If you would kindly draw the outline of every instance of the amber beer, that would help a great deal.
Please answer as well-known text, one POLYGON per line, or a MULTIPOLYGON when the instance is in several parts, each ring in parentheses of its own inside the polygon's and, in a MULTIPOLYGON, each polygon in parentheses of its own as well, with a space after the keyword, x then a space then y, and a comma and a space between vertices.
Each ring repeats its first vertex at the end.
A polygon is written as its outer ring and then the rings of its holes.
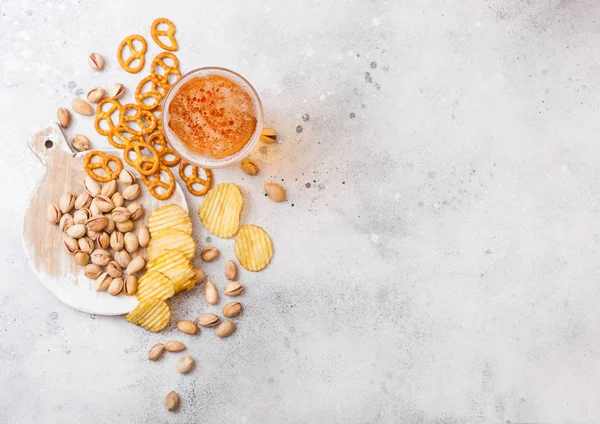
POLYGON ((183 158, 194 164, 207 167, 222 167, 238 161, 248 154, 259 138, 262 127, 262 107, 258 95, 249 82, 239 75, 223 68, 202 68, 187 74, 170 89, 163 106, 163 125, 168 142, 183 158))

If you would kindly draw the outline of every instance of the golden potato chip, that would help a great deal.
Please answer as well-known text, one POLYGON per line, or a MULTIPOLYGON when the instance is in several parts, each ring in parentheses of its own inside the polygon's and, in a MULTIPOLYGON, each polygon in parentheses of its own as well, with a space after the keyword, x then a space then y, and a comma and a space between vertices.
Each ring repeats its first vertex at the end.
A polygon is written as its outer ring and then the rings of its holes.
POLYGON ((240 219, 240 215, 243 208, 243 200, 241 192, 237 185, 230 183, 224 183, 213 187, 206 195, 204 200, 199 209, 200 219, 207 230, 218 237, 227 238, 232 237, 238 231, 240 219))
POLYGON ((184 254, 184 256, 190 261, 195 255, 196 245, 191 235, 184 231, 173 229, 166 229, 154 233, 147 248, 147 256, 148 260, 151 260, 158 256, 165 250, 177 250, 184 254))
POLYGON ((139 280, 136 294, 139 301, 142 301, 150 299, 154 299, 165 300, 174 296, 175 292, 174 284, 164 275, 157 271, 151 270, 145 272, 143 276, 139 280))
POLYGON ((133 323, 153 332, 157 332, 163 330, 169 323, 171 316, 171 311, 165 300, 155 299, 151 299, 140 302, 126 317, 126 321, 133 323))
POLYGON ((148 222, 149 230, 153 238, 155 233, 168 228, 180 230, 190 234, 192 233, 192 224, 188 213, 178 205, 174 204, 170 204, 156 209, 150 214, 148 222))
POLYGON ((192 278, 182 283, 177 285, 175 288, 175 294, 181 293, 181 292, 193 289, 195 286, 196 282, 194 278, 192 278))
POLYGON ((246 269, 250 271, 259 271, 268 265, 273 255, 273 247, 272 242, 268 234, 261 227, 254 225, 243 225, 239 230, 235 240, 235 253, 241 265, 246 269))
POLYGON ((148 262, 146 266, 146 270, 152 270, 160 272, 169 279, 170 279, 174 286, 176 291, 189 280, 193 278, 195 274, 189 261, 184 255, 184 254, 177 250, 165 250, 158 256, 148 262))

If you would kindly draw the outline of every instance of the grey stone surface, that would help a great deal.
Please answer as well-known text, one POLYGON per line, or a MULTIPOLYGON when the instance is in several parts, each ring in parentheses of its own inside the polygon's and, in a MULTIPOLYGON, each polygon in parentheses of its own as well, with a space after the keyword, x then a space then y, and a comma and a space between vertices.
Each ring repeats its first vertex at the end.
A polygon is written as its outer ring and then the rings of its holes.
MULTIPOLYGON (((0 413, 1 423, 443 423, 598 422, 600 418, 598 353, 600 348, 599 267, 600 149, 597 107, 600 101, 598 2, 590 1, 280 1, 108 2, 3 0, 0 4, 0 172, 1 190, 0 413), (33 278, 24 259, 20 243, 23 212, 42 170, 25 145, 30 135, 55 117, 55 109, 94 86, 121 81, 132 90, 139 77, 120 71, 114 56, 120 39, 135 32, 148 36, 150 21, 164 15, 176 22, 182 70, 216 64, 237 70, 253 82, 263 98, 267 122, 281 133, 281 143, 261 146, 252 155, 261 168, 261 175, 250 179, 237 168, 216 172, 217 182, 234 181, 242 187, 247 205, 243 221, 264 226, 273 237, 276 253, 270 268, 258 274, 243 272, 240 279, 247 287, 237 333, 228 340, 218 340, 210 329, 193 338, 176 332, 152 335, 119 319, 91 316, 63 307, 33 278), (173 338, 183 340, 199 362, 194 372, 183 377, 174 371, 178 353, 153 364, 144 358, 151 344, 173 338), (263 195, 262 184, 269 179, 283 183, 290 196, 285 204, 272 204, 263 195), (95 50, 107 57, 107 71, 95 74, 87 66, 86 55, 95 50), (170 389, 180 392, 183 406, 175 415, 164 410, 163 398, 170 389)), ((175 320, 212 310, 196 290, 172 302, 175 320)), ((211 239, 223 253, 221 259, 204 267, 219 288, 223 288, 222 265, 233 255, 232 240, 211 239)), ((89 134, 95 147, 107 146, 106 140, 94 135, 90 118, 75 118, 75 131, 89 134)), ((195 217, 195 235, 202 246, 209 237, 195 217)), ((151 55, 160 51, 149 41, 151 55)), ((189 199, 194 210, 200 201, 189 199)))

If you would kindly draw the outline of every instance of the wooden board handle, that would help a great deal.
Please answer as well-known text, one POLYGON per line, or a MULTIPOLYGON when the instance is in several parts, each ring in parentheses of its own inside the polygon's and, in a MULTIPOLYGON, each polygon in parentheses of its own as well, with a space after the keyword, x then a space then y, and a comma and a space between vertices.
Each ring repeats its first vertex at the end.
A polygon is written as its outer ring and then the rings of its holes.
POLYGON ((40 161, 45 165, 52 157, 67 155, 73 156, 75 155, 68 144, 58 124, 53 122, 52 124, 40 131, 39 131, 30 139, 29 144, 30 149, 34 152, 40 161))

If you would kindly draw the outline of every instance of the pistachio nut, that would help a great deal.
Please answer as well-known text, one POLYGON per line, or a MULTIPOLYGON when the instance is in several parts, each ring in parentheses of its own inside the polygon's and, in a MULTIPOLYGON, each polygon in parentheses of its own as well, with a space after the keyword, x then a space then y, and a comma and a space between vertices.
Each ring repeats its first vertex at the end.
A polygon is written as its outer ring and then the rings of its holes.
POLYGON ((253 176, 258 174, 259 170, 258 166, 252 161, 250 160, 243 160, 241 164, 242 169, 246 174, 251 175, 253 176))
POLYGON ((91 217, 87 220, 85 225, 87 229, 93 231, 97 233, 105 229, 108 223, 108 218, 105 216, 101 215, 97 215, 91 217))
POLYGON ((101 193, 103 195, 110 198, 117 190, 117 184, 116 180, 112 180, 108 182, 107 182, 102 186, 101 193))
POLYGON ((165 400, 165 406, 167 410, 172 411, 176 409, 177 409, 180 400, 178 395, 175 391, 171 391, 166 395, 165 400))
POLYGON ((122 193, 117 192, 112 195, 111 199, 115 207, 122 207, 124 203, 124 200, 121 194, 122 193))
POLYGON ((140 246, 143 247, 147 247, 149 243, 150 239, 150 234, 147 226, 143 225, 141 225, 138 230, 138 241, 140 246))
POLYGON ((110 247, 117 252, 122 250, 124 246, 124 237, 122 233, 120 231, 116 230, 110 236, 110 247))
POLYGON ((198 333, 198 329, 197 325, 193 322, 188 320, 179 320, 177 323, 177 328, 182 332, 187 334, 194 335, 198 333))
POLYGON ((130 185, 134 183, 135 181, 135 177, 133 173, 125 169, 122 169, 119 175, 119 180, 125 185, 130 185))
POLYGON ((108 92, 108 96, 113 99, 117 99, 121 98, 124 94, 125 92, 125 88, 123 84, 119 83, 115 83, 109 88, 108 92))
POLYGON ((116 278, 113 277, 113 279, 109 286, 108 291, 112 296, 116 296, 120 294, 123 290, 124 286, 124 282, 122 278, 118 277, 116 278))
POLYGON ((78 242, 76 239, 69 237, 66 233, 63 237, 63 242, 68 252, 73 253, 77 250, 78 250, 78 242))
POLYGON ((115 254, 115 259, 119 265, 123 268, 127 268, 131 261, 131 257, 129 253, 125 250, 123 249, 124 250, 117 251, 115 254))
POLYGON ((232 281, 236 279, 237 277, 237 267, 234 261, 230 260, 225 264, 224 273, 225 277, 229 280, 232 281))
POLYGON ((67 236, 74 239, 78 239, 84 236, 86 236, 85 235, 87 231, 86 227, 82 224, 73 224, 66 232, 67 236))
POLYGON ((234 332, 236 328, 236 324, 232 321, 230 320, 226 320, 220 324, 216 331, 216 335, 221 338, 224 338, 229 336, 234 332))
POLYGON ((59 108, 57 111, 57 116, 59 123, 63 128, 67 128, 69 125, 71 121, 71 115, 69 111, 67 109, 63 108, 59 108))
POLYGON ((284 188, 278 184, 273 182, 269 182, 264 185, 265 191, 270 199, 275 202, 282 202, 286 200, 286 192, 284 188))
POLYGON ((133 253, 137 251, 139 247, 139 242, 137 236, 132 232, 127 232, 124 236, 124 240, 125 248, 129 253, 133 253))
POLYGON ((229 318, 236 317, 241 313, 242 307, 240 302, 237 302, 233 301, 235 302, 230 302, 223 306, 223 307, 222 311, 224 316, 229 318))
POLYGON ((134 274, 142 270, 144 267, 146 263, 143 257, 140 256, 134 257, 126 268, 127 275, 128 274, 134 274))
POLYGON ((123 222, 115 224, 117 229, 118 230, 124 233, 126 233, 134 230, 135 225, 132 220, 128 220, 123 222))
POLYGON ((172 341, 167 341, 165 344, 165 349, 169 352, 179 352, 187 348, 186 347, 182 342, 174 340, 170 340, 172 341))
POLYGON ((158 360, 163 354, 165 350, 165 346, 161 343, 158 343, 151 347, 151 348, 148 353, 148 359, 154 361, 158 360))
POLYGON ((73 216, 74 222, 76 224, 86 224, 87 220, 91 217, 91 214, 89 210, 84 208, 76 211, 73 216))
POLYGON ((113 234, 111 233, 115 231, 116 225, 114 221, 111 216, 106 216, 108 221, 107 224, 107 225, 104 230, 106 232, 109 234, 113 234))
POLYGON ((75 201, 75 196, 71 193, 68 192, 63 194, 60 198, 58 203, 60 210, 63 214, 66 213, 70 212, 74 205, 75 201))
POLYGON ((230 297, 235 297, 241 294, 244 289, 244 288, 240 283, 236 281, 233 281, 229 283, 224 287, 224 294, 230 297))
POLYGON ((218 316, 216 314, 210 313, 205 313, 198 316, 198 324, 204 327, 214 327, 218 325, 220 320, 218 316))
POLYGON ((277 133, 274 129, 266 127, 263 127, 262 131, 261 132, 261 141, 265 142, 266 143, 272 143, 276 142, 277 138, 277 133))
POLYGON ((81 134, 77 134, 73 137, 72 141, 72 145, 76 150, 80 152, 88 150, 92 147, 90 141, 85 135, 81 134))
POLYGON ((135 200, 140 195, 141 191, 140 186, 137 184, 132 184, 128 186, 127 186, 123 192, 122 195, 125 200, 135 200))
POLYGON ((90 257, 90 255, 86 252, 80 250, 76 250, 78 251, 75 251, 74 256, 75 263, 81 266, 84 266, 88 264, 90 257))
POLYGON ((214 305, 218 303, 219 299, 219 297, 217 289, 213 282, 209 281, 207 281, 205 285, 205 295, 206 301, 210 304, 214 305))
POLYGON ((89 264, 84 267, 84 273, 87 278, 93 279, 97 279, 102 273, 102 268, 99 266, 95 264, 89 264))
POLYGON ((129 209, 131 219, 135 221, 135 220, 139 219, 143 216, 144 212, 144 211, 143 207, 138 203, 134 202, 127 206, 128 211, 129 209))
POLYGON ((87 237, 88 237, 94 241, 96 241, 99 234, 99 233, 88 229, 87 232, 87 237))
POLYGON ((112 218, 115 223, 122 223, 128 220, 129 220, 131 214, 130 213, 128 209, 129 208, 121 207, 116 207, 116 208, 112 210, 111 215, 112 218))
POLYGON ((59 229, 64 232, 66 232, 71 226, 75 224, 74 221, 72 214, 66 213, 61 218, 59 222, 59 229))
POLYGON ((208 246, 201 251, 201 255, 202 260, 206 262, 210 262, 217 258, 219 255, 219 250, 216 248, 212 246, 208 246))
POLYGON ((88 65, 94 70, 99 71, 103 69, 104 67, 104 59, 99 53, 93 52, 88 57, 88 65))
POLYGON ((91 105, 84 100, 77 98, 72 101, 72 108, 76 113, 87 116, 91 116, 94 112, 94 111, 91 105))
POLYGON ((106 271, 112 278, 122 277, 122 271, 121 267, 117 262, 113 260, 114 261, 110 261, 106 267, 106 271))
POLYGON ((75 203, 74 205, 76 210, 86 209, 89 207, 92 201, 92 198, 89 193, 84 191, 76 198, 75 203))
POLYGON ((89 254, 93 253, 94 247, 94 242, 90 237, 86 236, 82 237, 82 238, 78 239, 78 242, 79 250, 83 251, 89 254))
POLYGON ((103 272, 96 280, 95 285, 95 289, 98 293, 99 292, 107 291, 109 287, 112 282, 113 278, 109 276, 106 272, 103 272))
POLYGON ((111 199, 107 196, 100 194, 95 199, 96 205, 97 203, 98 209, 102 212, 110 212, 113 208, 114 210, 114 205, 111 199))
POLYGON ((97 199, 93 199, 90 205, 89 209, 92 215, 101 215, 102 213, 98 207, 96 200, 97 199))
POLYGON ((95 180, 88 176, 86 176, 83 182, 83 186, 85 190, 91 197, 95 197, 99 195, 101 192, 101 188, 98 182, 95 181, 95 180))
POLYGON ((59 204, 49 204, 47 210, 47 218, 50 223, 54 224, 58 224, 60 221, 62 214, 58 205, 59 204))
POLYGON ((111 259, 111 257, 110 253, 105 250, 101 249, 97 249, 92 252, 91 257, 91 261, 95 264, 101 266, 107 266, 111 259))
POLYGON ((195 268, 193 269, 194 275, 194 279, 196 283, 202 283, 206 278, 206 276, 204 272, 201 268, 195 268))
POLYGON ((98 234, 96 241, 98 245, 101 249, 108 249, 110 245, 110 238, 109 234, 104 231, 103 231, 98 234))
POLYGON ((176 366, 176 370, 179 372, 183 374, 187 373, 193 369, 195 362, 192 356, 187 355, 182 357, 181 357, 176 366))
POLYGON ((124 282, 125 286, 124 289, 124 293, 129 296, 132 296, 136 294, 138 283, 137 278, 133 275, 129 275, 125 278, 124 282))
POLYGON ((98 103, 101 99, 105 97, 105 91, 102 87, 98 87, 91 89, 87 94, 87 98, 88 102, 93 103, 98 103))

